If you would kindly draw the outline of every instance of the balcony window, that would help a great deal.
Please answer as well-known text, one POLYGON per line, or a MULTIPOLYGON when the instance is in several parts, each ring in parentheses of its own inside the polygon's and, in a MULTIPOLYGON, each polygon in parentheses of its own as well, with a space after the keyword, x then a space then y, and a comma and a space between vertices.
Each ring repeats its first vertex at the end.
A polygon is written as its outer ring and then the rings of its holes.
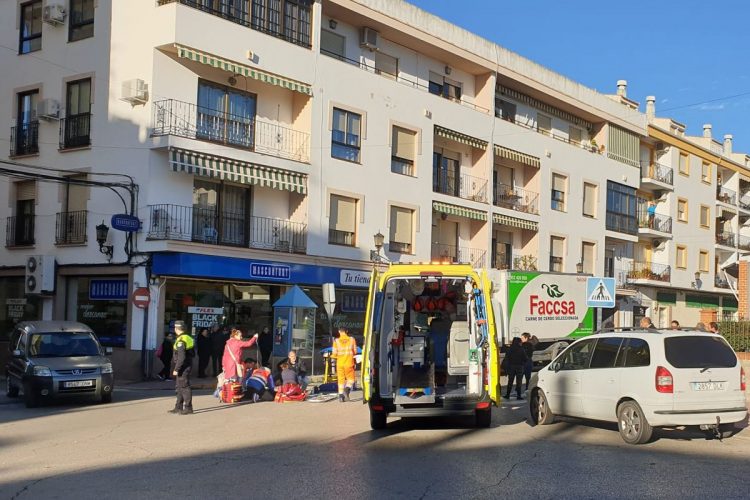
POLYGON ((392 130, 392 148, 391 171, 402 175, 415 176, 414 164, 416 145, 416 132, 399 127, 393 125, 392 130))
POLYGON ((460 192, 460 162, 459 164, 460 153, 443 150, 443 153, 433 152, 433 191, 458 197, 460 192))
POLYGON ((549 270, 552 272, 563 272, 564 268, 564 258, 563 260, 565 242, 565 238, 553 236, 550 239, 550 255, 549 270))
POLYGON ((566 193, 567 177, 559 174, 553 174, 551 196, 551 206, 552 210, 560 211, 562 212, 566 211, 566 203, 565 205, 566 193))
POLYGON ((254 148, 255 129, 256 99, 254 94, 246 93, 208 82, 200 81, 198 89, 198 102, 196 132, 196 137, 200 139, 218 142, 248 148, 254 148))
POLYGON ((20 25, 19 54, 25 54, 42 49, 42 0, 29 2, 21 5, 20 10, 20 25))
POLYGON ((512 245, 509 243, 499 242, 493 237, 492 246, 494 250, 491 256, 492 261, 490 266, 497 269, 511 269, 513 266, 512 245))
POLYGON ((444 98, 460 102, 462 94, 462 83, 451 80, 433 72, 430 72, 429 89, 430 93, 444 97, 444 98))
POLYGON ((607 181, 607 206, 606 229, 629 234, 637 234, 638 230, 637 217, 637 204, 636 189, 631 187, 610 181, 607 181))
POLYGON ((400 207, 392 206, 390 214, 390 235, 389 250, 392 252, 408 254, 413 253, 413 240, 414 210, 400 207))
POLYGON ((83 79, 67 83, 66 102, 66 115, 64 120, 61 120, 61 134, 60 149, 90 146, 91 114, 91 79, 83 79))
POLYGON ((37 187, 35 181, 23 181, 15 183, 15 215, 8 218, 6 232, 6 243, 8 247, 34 245, 35 241, 34 233, 35 219, 35 209, 37 196, 36 191, 37 187))
POLYGON ((375 53, 375 73, 395 80, 398 76, 398 58, 389 55, 379 51, 375 53))
POLYGON ((569 143, 576 145, 582 145, 582 131, 579 127, 571 126, 569 128, 569 143))
MULTIPOLYGON (((310 47, 311 19, 311 0, 252 0, 251 9, 251 21, 250 26, 254 29, 305 47, 310 47)), ((245 25, 246 12, 231 15, 229 19, 245 25)), ((237 9, 242 12, 242 7, 238 4, 237 9)), ((221 4, 232 3, 226 0, 221 4)))
POLYGON ((84 39, 89 38, 94 36, 94 28, 95 4, 94 0, 70 0, 70 7, 69 30, 69 41, 71 42, 84 39))
POLYGON ((550 136, 552 135, 552 120, 549 116, 539 113, 538 112, 537 119, 537 131, 545 135, 550 136))
POLYGON ((17 109, 16 126, 12 129, 11 146, 11 156, 17 156, 35 154, 39 152, 38 136, 38 122, 36 118, 36 112, 39 93, 37 89, 19 94, 18 93, 17 104, 17 109))
POLYGON ((247 244, 247 222, 249 210, 250 190, 239 186, 198 180, 194 180, 193 193, 192 239, 206 243, 218 243, 229 245, 241 246, 247 244))
POLYGON ((584 183, 583 196, 583 208, 582 212, 584 216, 592 218, 596 218, 597 195, 598 187, 594 184, 588 183, 584 183))
POLYGON ((362 119, 361 115, 350 111, 334 108, 333 113, 332 140, 331 153, 332 157, 348 161, 360 163, 360 146, 362 119))
POLYGON ((330 200, 329 235, 329 244, 349 246, 356 246, 356 230, 357 208, 357 200, 353 198, 336 195, 331 195, 330 200))
POLYGON ((321 30, 321 53, 341 60, 345 60, 345 37, 327 30, 321 30))
POLYGON ((496 99, 495 106, 495 110, 496 116, 508 122, 515 123, 516 118, 517 108, 516 104, 497 98, 496 99))

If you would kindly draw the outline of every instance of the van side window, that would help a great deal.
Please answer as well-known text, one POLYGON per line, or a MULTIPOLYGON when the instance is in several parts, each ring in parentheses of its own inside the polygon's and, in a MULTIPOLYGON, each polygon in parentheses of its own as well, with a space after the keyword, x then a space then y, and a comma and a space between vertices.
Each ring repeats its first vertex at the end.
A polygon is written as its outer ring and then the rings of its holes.
POLYGON ((590 368, 611 368, 615 367, 615 362, 623 340, 622 338, 600 338, 597 342, 593 352, 590 364, 590 368))
POLYGON ((20 330, 16 330, 16 332, 14 332, 14 336, 17 340, 17 344, 16 342, 14 349, 25 351, 24 331, 20 330))
POLYGON ((650 365, 650 351, 648 343, 646 340, 637 338, 629 338, 620 350, 616 363, 616 367, 642 367, 650 365))
POLYGON ((595 344, 596 339, 587 339, 574 345, 567 350, 563 356, 561 370, 576 370, 588 368, 589 360, 595 344))

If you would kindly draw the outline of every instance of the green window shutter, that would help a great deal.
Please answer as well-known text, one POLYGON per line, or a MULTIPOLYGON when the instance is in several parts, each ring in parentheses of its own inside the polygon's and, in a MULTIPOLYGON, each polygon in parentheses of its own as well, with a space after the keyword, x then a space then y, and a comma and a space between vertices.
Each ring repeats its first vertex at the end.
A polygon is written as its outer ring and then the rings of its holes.
POLYGON ((694 295, 686 295, 685 303, 687 307, 707 309, 718 308, 719 306, 719 297, 710 296, 694 295))
POLYGON ((676 305, 677 301, 677 297, 676 293, 662 292, 657 292, 657 301, 661 304, 671 304, 676 305))
POLYGON ((735 298, 725 297, 722 302, 723 309, 727 311, 737 311, 738 309, 738 302, 735 298))

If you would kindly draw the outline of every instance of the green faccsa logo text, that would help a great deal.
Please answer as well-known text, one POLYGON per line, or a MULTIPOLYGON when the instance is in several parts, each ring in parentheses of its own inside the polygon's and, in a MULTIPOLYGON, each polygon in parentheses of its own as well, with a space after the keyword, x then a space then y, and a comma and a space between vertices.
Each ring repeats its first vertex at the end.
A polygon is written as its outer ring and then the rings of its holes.
POLYGON ((546 292, 550 298, 559 298, 566 294, 558 289, 559 285, 555 284, 550 285, 546 284, 542 284, 541 286, 546 292))

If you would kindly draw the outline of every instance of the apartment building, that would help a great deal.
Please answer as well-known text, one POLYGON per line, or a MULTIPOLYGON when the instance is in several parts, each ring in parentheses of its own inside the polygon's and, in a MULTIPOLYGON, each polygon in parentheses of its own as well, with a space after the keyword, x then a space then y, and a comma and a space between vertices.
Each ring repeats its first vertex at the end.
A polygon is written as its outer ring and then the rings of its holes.
POLYGON ((709 227, 734 209, 726 229, 736 235, 735 253, 740 252, 742 204, 727 204, 712 190, 741 188, 736 161, 712 152, 711 186, 702 182, 699 162, 690 177, 663 174, 679 165, 678 149, 691 153, 711 148, 664 128, 677 144, 653 135, 664 127, 640 112, 621 81, 614 96, 600 94, 404 2, 369 0, 134 0, 123 3, 85 0, 6 1, 0 15, 2 45, 19 49, 0 52, 4 76, 0 86, 0 114, 10 121, 8 159, 55 170, 27 170, 58 178, 0 176, 0 214, 6 218, 6 246, 0 249, 0 319, 5 331, 19 319, 73 319, 90 323, 107 345, 115 347, 115 362, 128 376, 141 372, 141 351, 153 350, 173 322, 181 318, 196 330, 215 321, 242 324, 254 331, 274 322, 272 304, 296 283, 319 305, 317 312, 291 326, 302 335, 314 325, 320 342, 327 338, 329 325, 322 306, 321 283, 332 282, 339 288, 334 323, 361 332, 372 251, 393 262, 452 260, 490 267, 588 273, 618 277, 618 306, 601 319, 627 325, 639 316, 671 306, 664 319, 679 315, 680 291, 672 307, 663 290, 689 289, 693 265, 709 251, 708 269, 701 272, 703 287, 717 285, 731 257, 725 245, 714 245, 713 234, 699 225, 699 199, 707 199, 709 227), (30 254, 55 260, 54 289, 42 294, 25 293, 25 265, 30 254), (110 226, 112 215, 132 212, 142 224, 131 236, 110 226), (688 226, 677 222, 682 181, 697 192, 688 196, 688 226), (152 298, 147 314, 129 299, 137 287, 148 287, 152 298), (689 246, 684 269, 673 261, 681 246, 689 246), (650 199, 657 207, 652 221, 646 209, 650 199), (98 184, 107 180, 123 184, 112 189, 98 184))

